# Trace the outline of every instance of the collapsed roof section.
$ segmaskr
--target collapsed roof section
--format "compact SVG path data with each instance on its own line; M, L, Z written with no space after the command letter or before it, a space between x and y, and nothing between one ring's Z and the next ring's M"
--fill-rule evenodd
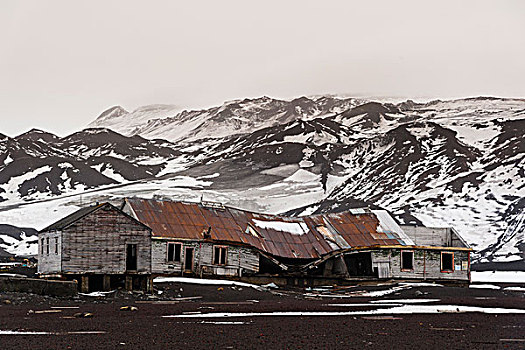
M339 213L322 214L303 217L290 217L260 214L215 204L203 203L192 203L139 199L125 199L123 210L152 229L153 238L192 240L211 240L251 246L271 255L284 258L317 259L333 251L356 248L380 246L410 246L415 244L385 210L360 209Z

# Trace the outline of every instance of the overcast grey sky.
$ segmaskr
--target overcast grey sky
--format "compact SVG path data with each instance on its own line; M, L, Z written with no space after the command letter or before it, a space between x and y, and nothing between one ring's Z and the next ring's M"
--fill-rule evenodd
M525 1L443 1L304 1L97 1L19 1L1 0L0 5L0 133L14 136L35 127L63 135L81 129L108 107L119 104L130 111L141 105L161 103L174 104L189 108L216 105L230 99L265 95L284 98L321 93L421 97L455 97L481 95L525 97Z

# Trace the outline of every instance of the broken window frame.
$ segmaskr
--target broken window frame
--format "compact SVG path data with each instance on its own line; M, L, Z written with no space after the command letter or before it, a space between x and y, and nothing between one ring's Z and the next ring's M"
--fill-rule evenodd
M401 267L401 271L414 271L414 251L412 250L401 250L400 259ZM409 268L404 267L405 260L403 257L404 253L405 255L406 253L410 253L411 255L410 263L411 267Z
M441 258L440 265L442 274L443 273L453 273L454 271L454 252L441 252ZM444 261L443 256L445 255L450 255L451 257L451 269L444 269L443 263Z
M227 265L228 247L229 246L219 245L214 245L213 248L213 256L212 261L213 265L218 265L223 266Z
M169 263L181 263L182 261L182 252L183 244L178 242L167 242L166 249L166 261ZM174 248L173 249L173 256L171 261L170 259L170 248L171 244ZM178 248L178 261L177 258L177 246Z

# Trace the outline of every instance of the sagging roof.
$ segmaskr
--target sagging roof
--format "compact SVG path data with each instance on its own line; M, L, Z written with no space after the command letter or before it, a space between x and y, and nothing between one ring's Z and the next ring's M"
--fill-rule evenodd
M65 217L43 229L39 232L56 231L63 230L72 225L84 217L104 207L109 207L115 210L128 217L132 220L143 226L148 229L151 229L142 222L138 221L137 219L122 211L118 208L107 202L91 206L82 208Z
M199 203L192 203L139 199L126 199L124 210L151 228L153 237L194 240L208 239L249 245L274 256L289 258L315 259L335 250L366 246L411 245L415 244L403 232L386 211L371 211L363 208L359 213L348 212L299 217L288 217L273 215L260 214L219 205L207 205Z

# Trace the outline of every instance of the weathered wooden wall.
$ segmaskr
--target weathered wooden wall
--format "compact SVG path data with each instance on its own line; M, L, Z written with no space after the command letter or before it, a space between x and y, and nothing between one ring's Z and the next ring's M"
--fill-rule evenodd
M233 246L227 246L227 254L226 265L217 265L213 264L213 247L217 245L209 242L165 240L154 239L152 245L152 272L162 274L173 274L180 275L186 269L183 265L185 260L185 248L190 247L194 248L194 262L192 271L197 275L209 275L238 276L244 273L254 273L259 271L259 256L255 249L245 247ZM167 261L167 242L182 243L180 263Z
M451 246L451 241L450 232L449 228L432 228L416 226L402 226L403 231L414 241L415 245L420 246L438 246L447 247Z
M452 228L434 228L418 226L401 226L403 230L414 242L418 246L430 246L453 247L467 247Z
M385 249L372 252L373 267L377 261L389 261L390 278L421 279L444 279L469 280L469 252L465 251L454 251L454 264L455 268L453 272L441 272L441 250L427 250L417 249L413 250L414 254L414 261L413 270L407 271L401 269L401 250L397 249Z
M236 246L227 246L227 258L226 265L213 265L213 249L216 244L207 243L202 245L202 259L200 263L203 274L208 274L230 276L240 276L246 273L255 273L259 271L259 257L257 252L251 248Z
M62 272L69 273L126 274L126 244L137 244L137 273L151 273L151 234L149 230L132 219L115 209L106 207L98 210L82 218L63 231L62 240L63 244L62 253Z
M53 274L60 273L61 269L62 246L61 237L61 232L46 232L38 234L38 263L37 272L44 274ZM42 238L44 241L44 251L42 255ZM55 250L55 245L58 238L58 251ZM49 239L49 252L48 254L47 247L47 239Z
M200 257L200 243L196 241L187 241L165 240L154 239L152 242L152 273L163 274L170 274L181 275L185 266L184 267L185 252L185 248L194 248L194 263L192 269L195 273L196 271ZM168 262L167 257L167 246L168 242L175 243L179 243L182 245L181 250L181 262Z

